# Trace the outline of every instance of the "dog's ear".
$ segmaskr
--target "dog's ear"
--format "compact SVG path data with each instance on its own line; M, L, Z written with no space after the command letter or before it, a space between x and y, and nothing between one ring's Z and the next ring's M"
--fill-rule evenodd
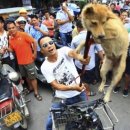
M85 14L86 15L93 15L94 14L94 10L93 7L88 7L87 9L86 7Z
M107 20L111 19L115 19L115 14L114 14L110 11L108 11L107 14Z

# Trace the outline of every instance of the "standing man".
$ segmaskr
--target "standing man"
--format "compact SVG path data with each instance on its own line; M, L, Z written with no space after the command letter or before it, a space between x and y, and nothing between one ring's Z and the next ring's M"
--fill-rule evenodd
M31 36L32 36L37 42L39 38L43 36L48 36L49 34L48 30L46 26L44 24L40 23L39 18L35 15L33 15L32 14L31 19L32 26L31 26L29 31L28 31ZM38 44L37 46L37 58L41 57L40 56L40 48Z
M19 15L20 17L24 17L26 21L26 25L25 26L24 31L28 33L29 30L31 25L30 24L30 18L28 17L28 13L26 9L25 8L21 8L19 11Z
M46 58L41 67L41 70L47 81L47 82L51 84L55 91L54 99L64 99L65 103L66 104L68 105L76 103L82 101L86 101L86 95L85 90L84 92L85 86L82 84L81 88L79 85L80 81L80 78L77 71L73 61L73 58L85 63L88 64L89 60L89 58L85 59L83 59L83 56L79 54L78 54L73 50L72 49L67 47L63 47L57 50L55 46L54 41L49 37L44 37L39 39L39 43L41 48L41 52L46 56ZM51 116L49 116L46 127L46 130L52 130L52 120ZM51 106L57 108L62 107L60 102L53 102Z
M21 16L20 18L19 16L18 20L17 18L15 22L18 29L18 31L25 32L25 30L26 22L27 22L25 18Z
M85 66L85 71L82 78L82 81L89 84L95 84L97 83L96 70L96 62L95 57L96 59L95 55L96 56L95 52L96 50L99 56L101 61L103 61L103 49L100 44L92 44L89 49L88 56L92 57L91 58L89 64ZM71 43L71 47L72 49L76 49L81 42L85 42L86 38L87 32L83 27L82 22L81 24L81 20L77 20L76 22L76 26L79 33L78 35L74 37ZM82 67L82 63L77 60L75 60L75 64L79 73L81 73ZM81 54L84 54L84 48L85 50L84 46L80 51ZM96 94L92 92L91 91L89 95L92 96Z
M5 21L4 21L3 17L0 17L0 48L1 54L3 52L1 61L2 61L3 64L7 64L11 66L11 68L12 66L14 70L16 66L15 65L15 59L13 54L9 52L8 51L4 52L4 48L8 47L8 35L6 31L5 29L4 31L4 25Z
M54 19L50 17L50 14L48 10L47 10L44 12L44 16L45 18L42 23L47 26L47 27L49 31L49 36L53 38L54 36Z
M15 52L17 59L21 75L23 76L21 77L26 77L26 78L30 91L33 90L34 90L34 95L37 100L41 101L42 99L42 98L38 92L38 88L37 81L36 76L37 78L37 74L34 62L35 59L37 54L36 49L36 44L37 44L35 40L30 36L26 33L25 32L21 32L17 31L17 26L16 28L15 22L11 21L8 21L7 26L7 27L9 34L9 48L7 48L8 51Z
M72 22L74 19L74 14L72 10L67 7L67 2L63 2L61 5L61 10L58 11L56 15L56 20L59 25L59 29L61 40L64 46L70 46L70 45L72 38Z

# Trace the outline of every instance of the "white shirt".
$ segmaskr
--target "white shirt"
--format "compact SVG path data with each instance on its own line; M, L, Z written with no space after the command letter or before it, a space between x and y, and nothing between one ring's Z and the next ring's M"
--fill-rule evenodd
M2 49L4 47L8 47L8 43L7 32L5 30L4 32L1 36L0 34L0 49ZM13 56L12 52L6 52L4 53L2 58L8 58L6 57L10 56L10 59L14 59L14 54Z
M8 43L7 34L5 30L4 32L1 36L0 34L0 49L2 49L4 47L8 47ZM9 53L7 52L6 51L2 58L5 58L9 56Z
M92 57L90 59L90 60L89 64L85 66L85 70L90 70L94 68L95 66L95 50L99 51L103 50L100 44L92 44L89 49L88 56ZM81 42L86 40L87 31L81 31L78 35L73 38L71 44L71 48L76 49L74 48L78 48L77 47ZM82 69L82 63L80 61L76 60L75 61L75 65L80 69ZM84 46L80 53L83 55L84 53L84 48L85 50Z
M29 34L31 26L29 23L26 23L25 28L24 27L25 32Z
M130 21L129 23L125 23L124 26L127 30L130 30ZM128 33L129 43L130 41L130 32L128 32Z
M55 80L59 83L62 84L69 86L73 84L79 84L80 82L80 77L77 76L79 76L73 61L73 59L68 56L68 53L71 49L67 47L63 47L57 50L58 52L58 56L57 61L52 63L53 62L50 62L46 59L43 63L41 67L41 71L42 73L46 79L48 83L50 83ZM65 99L66 98L70 98L80 94L80 92L76 91L64 91L56 90L55 92L55 96L61 98Z
M72 22L68 22L62 25L59 25L59 31L62 33L66 33L72 31ZM56 15L56 20L59 20L57 19L62 20L68 20L69 18L67 13L65 13L62 9L58 11ZM74 16L74 14L72 10L70 9L67 10L72 14L70 15Z

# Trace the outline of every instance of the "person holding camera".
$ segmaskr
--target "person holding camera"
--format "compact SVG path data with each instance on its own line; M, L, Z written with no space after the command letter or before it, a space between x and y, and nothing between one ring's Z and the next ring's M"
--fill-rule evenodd
M70 45L72 38L72 22L74 19L74 14L72 10L67 7L67 2L63 2L61 5L61 10L58 11L56 15L56 20L59 26L59 34L60 32L61 42L62 42L64 46L70 46Z

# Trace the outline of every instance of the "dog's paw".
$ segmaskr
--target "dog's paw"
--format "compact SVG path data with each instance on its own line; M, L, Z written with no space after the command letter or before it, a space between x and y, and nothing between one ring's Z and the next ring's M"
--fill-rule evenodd
M104 85L100 85L98 89L99 92L103 92L104 90Z
M104 102L109 102L110 100L110 94L106 94L104 98Z

